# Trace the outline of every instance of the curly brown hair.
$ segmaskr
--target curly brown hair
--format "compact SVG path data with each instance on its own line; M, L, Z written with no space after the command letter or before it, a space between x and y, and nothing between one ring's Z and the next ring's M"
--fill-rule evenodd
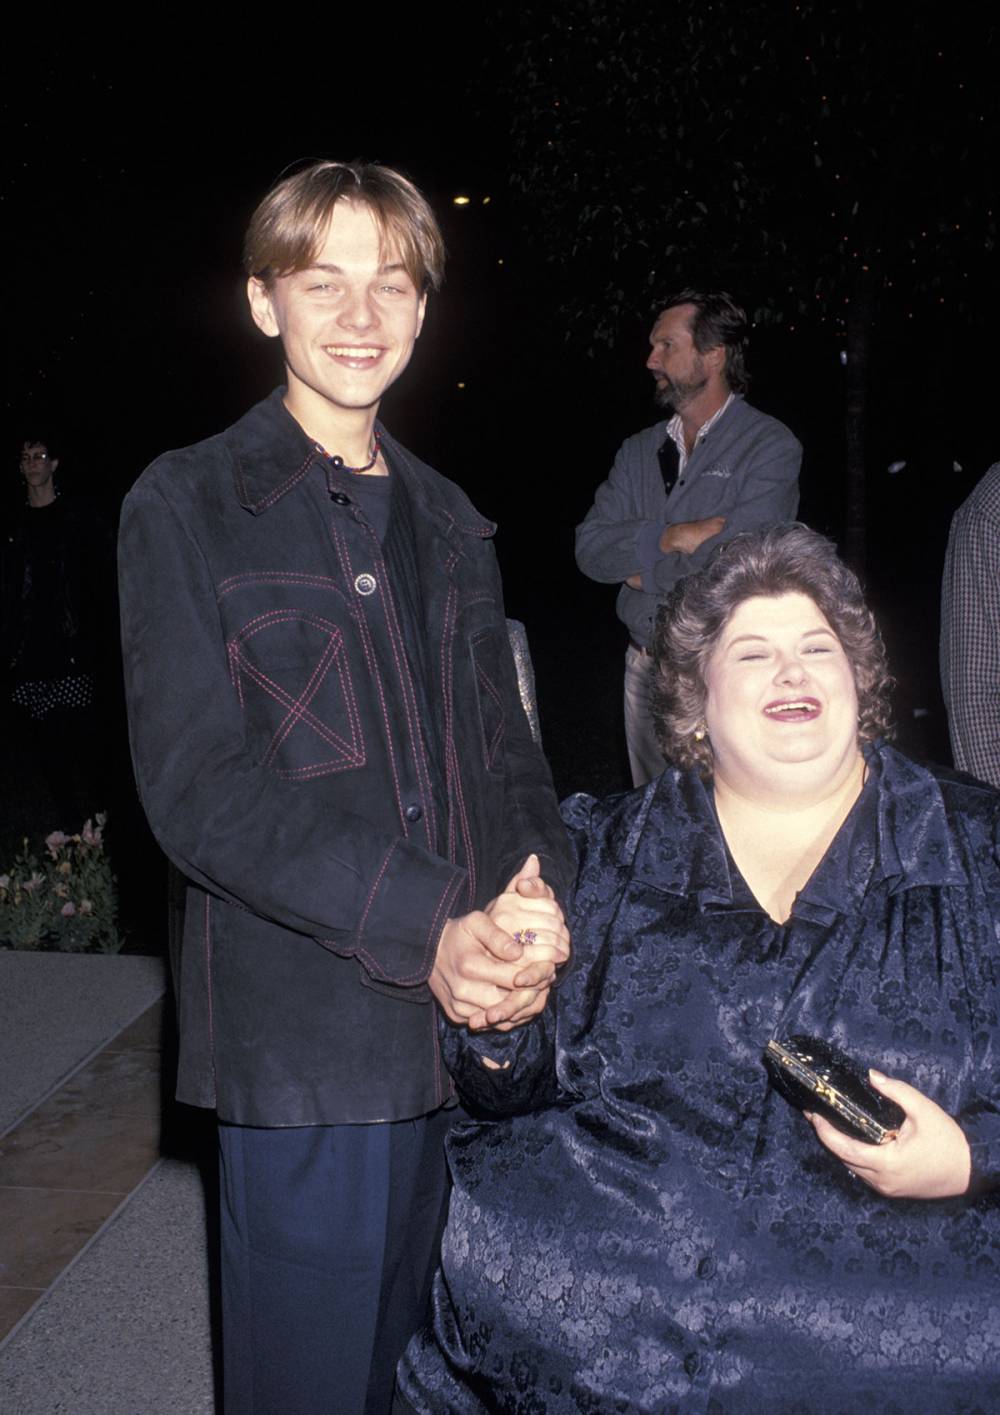
M720 547L706 569L679 582L660 610L654 640L653 710L660 745L667 759L680 767L697 767L704 776L712 772L712 748L707 736L694 736L704 724L706 666L731 615L742 602L754 596L772 597L793 592L805 594L817 605L836 634L852 668L858 699L858 738L861 743L890 733L889 693L892 685L882 639L856 576L841 560L833 542L802 524L789 523L744 533Z

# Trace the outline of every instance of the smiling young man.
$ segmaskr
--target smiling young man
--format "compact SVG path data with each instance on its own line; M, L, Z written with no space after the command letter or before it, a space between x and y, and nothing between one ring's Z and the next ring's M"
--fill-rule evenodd
M261 202L248 231L245 256L252 319L283 347L286 384L219 437L161 458L139 478L123 509L120 558L124 646L133 753L142 800L159 842L188 881L182 946L174 962L180 1019L179 1100L217 1110L220 1126L223 1327L226 1410L237 1413L387 1412L396 1358L422 1315L445 1195L442 1143L452 1086L440 1063L433 996L453 1025L509 1027L539 1012L568 939L553 892L567 884L569 857L545 763L531 738L518 697L491 538L494 530L458 488L412 456L376 421L381 396L407 366L444 263L441 237L427 202L405 177L381 166L319 162L284 180Z

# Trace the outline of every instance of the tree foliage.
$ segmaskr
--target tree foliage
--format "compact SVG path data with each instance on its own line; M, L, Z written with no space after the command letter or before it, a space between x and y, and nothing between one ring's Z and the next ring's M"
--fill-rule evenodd
M494 22L500 57L497 81L511 108L511 181L538 255L556 271L566 335L595 353L618 342L624 325L671 290L688 284L730 288L749 306L754 322L826 326L846 356L845 406L848 554L863 561L865 412L870 350L876 319L899 329L933 306L971 318L987 315L996 286L998 89L996 32L987 21L958 23L925 2L901 6L852 0L673 0L658 7L571 0L552 9L528 2L513 13L501 5Z
M846 304L859 293L879 297L904 318L913 299L977 303L967 295L993 256L996 240L995 145L997 134L996 35L984 26L947 24L928 6L867 5L863 0L740 0L736 3L678 0L656 7L571 0L555 8L532 4L498 11L494 22L501 58L496 78L511 110L511 180L540 256L568 274L566 304L571 321L585 319L595 341L613 342L623 314L678 283L728 284L748 297L760 319L846 321ZM575 269L586 270L587 286L571 286Z

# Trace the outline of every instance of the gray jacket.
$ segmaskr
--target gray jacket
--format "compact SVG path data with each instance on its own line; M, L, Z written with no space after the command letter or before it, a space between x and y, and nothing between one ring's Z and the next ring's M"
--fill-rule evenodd
M598 488L593 506L576 531L576 559L581 572L601 583L621 583L616 610L634 640L644 647L650 643L657 607L677 582L704 567L716 546L750 528L794 519L798 504L798 478L802 454L801 444L783 424L737 397L696 447L668 498L665 494L657 454L667 435L664 420L627 439L619 450L609 477ZM665 525L703 519L717 515L726 517L725 528L690 554L659 551L659 540ZM641 574L643 590L634 590L623 582L636 573Z

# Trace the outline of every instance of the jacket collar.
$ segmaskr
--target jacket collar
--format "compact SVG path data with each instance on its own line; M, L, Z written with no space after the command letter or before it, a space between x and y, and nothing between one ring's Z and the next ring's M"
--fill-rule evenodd
M834 916L855 911L871 887L885 882L891 894L919 886L966 885L968 881L948 820L940 786L932 773L881 743L864 750L869 772L863 791L819 867L795 900L794 915L824 923ZM640 810L616 844L617 859L646 884L667 894L695 894L701 907L759 908L731 864L712 801L710 783L703 783L695 773L669 769L647 789ZM665 820L675 822L668 831L657 823Z
M284 388L279 386L264 400L253 407L222 435L231 455L235 490L240 504L253 515L263 514L304 479L310 468L322 460L322 455L285 407L283 402Z
M326 474L326 458L284 406L285 387L281 386L256 405L222 435L231 455L235 493L241 505L254 516L262 514L302 483L313 467ZM495 533L496 524L482 517L462 490L413 456L387 432L381 423L376 423L393 470L404 478L409 493L431 518L439 521L441 530L450 537L455 531L486 539Z

